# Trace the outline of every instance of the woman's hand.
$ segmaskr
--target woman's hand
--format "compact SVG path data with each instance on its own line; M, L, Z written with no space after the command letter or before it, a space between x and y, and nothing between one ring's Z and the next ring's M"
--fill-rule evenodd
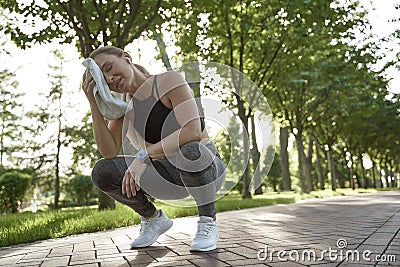
M139 159L135 158L126 171L122 182L122 193L127 195L128 199L132 196L136 196L136 191L137 193L140 189L140 179L143 173L147 166L147 164L141 162Z
M88 69L84 72L82 79L82 88L85 94L89 101L94 100L93 87L94 89L95 83L95 82L93 78Z

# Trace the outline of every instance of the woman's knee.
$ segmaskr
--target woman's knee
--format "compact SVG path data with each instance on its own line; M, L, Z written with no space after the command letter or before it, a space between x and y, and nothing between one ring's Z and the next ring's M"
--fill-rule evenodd
M185 158L192 161L199 159L201 157L200 144L198 141L191 141L180 146L180 151Z
M210 167L215 159L215 155L204 145L197 141L192 141L182 145L179 150L177 158L177 166L179 170L187 172L196 173L201 172Z
M92 181L97 187L103 191L108 191L106 190L113 186L113 178L119 173L112 159L99 159L101 160L97 161L92 170Z

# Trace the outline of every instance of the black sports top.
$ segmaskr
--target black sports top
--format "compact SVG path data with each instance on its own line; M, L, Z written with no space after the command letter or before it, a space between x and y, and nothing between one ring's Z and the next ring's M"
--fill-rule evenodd
M157 76L154 76L151 95L149 98L142 100L133 97L134 117L134 127L145 141L154 144L158 142L175 131L181 128L181 127L176 118L174 110L167 107L162 103L157 90ZM201 130L203 131L205 127L204 120L201 116L200 118L201 124ZM158 98L158 102L154 94L155 92Z

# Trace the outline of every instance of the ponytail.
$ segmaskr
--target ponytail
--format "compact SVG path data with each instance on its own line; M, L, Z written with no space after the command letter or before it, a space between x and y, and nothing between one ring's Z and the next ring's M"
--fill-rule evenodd
M144 74L149 75L151 74L142 66L138 64L134 63L133 64L138 70Z

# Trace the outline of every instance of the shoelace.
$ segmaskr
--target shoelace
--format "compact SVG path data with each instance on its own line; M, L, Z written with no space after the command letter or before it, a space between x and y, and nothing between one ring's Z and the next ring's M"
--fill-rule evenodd
M214 224L210 222L205 222L207 223L200 223L198 224L197 235L200 236L209 236L210 233L214 227Z
M145 231L148 226L149 226L150 222L149 220L144 220L141 222L141 226L140 233L146 232Z

